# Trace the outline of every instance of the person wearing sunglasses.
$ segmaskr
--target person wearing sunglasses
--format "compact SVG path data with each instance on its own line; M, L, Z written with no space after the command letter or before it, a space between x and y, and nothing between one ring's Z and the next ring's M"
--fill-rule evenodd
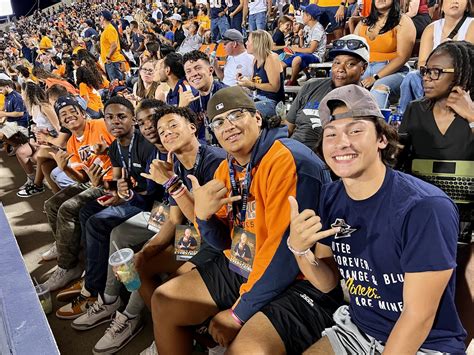
M297 141L286 138L286 129L264 122L253 101L241 87L222 88L211 99L207 107L212 130L229 157L219 165L212 181L202 184L191 175L195 217L201 237L220 252L217 258L167 282L155 291L152 300L155 339L159 354L184 354L192 352L193 336L188 326L198 325L210 319L209 333L217 343L227 348L227 353L244 354L300 354L320 336L323 327L333 325L331 314L341 301L341 289L336 286L320 291L310 286L308 282L299 278L298 267L286 243L289 229L290 211L287 199L290 194L295 197L304 208L317 208L321 186L330 179L320 160L307 148ZM254 242L253 263L239 261L234 249L243 233Z
M361 83L365 88L370 89L378 104L381 109L388 108L390 104L396 102L400 94L400 85L403 79L410 69L406 64L411 55L415 40L416 34L416 30L412 20L406 15L401 13L399 1L395 0L373 0L372 5L371 12L368 18L358 24L355 30L354 34L364 37L369 45L370 51L370 62L367 70L364 74Z
M326 78L319 80L306 83L300 91L291 106L286 119L285 123L288 127L290 137L306 145L311 149L315 148L321 134L321 126L318 107L324 96L334 89L345 85L354 84L360 85L360 80L366 69L369 61L369 49L366 40L360 36L352 35L347 35L338 40L334 41L332 49L327 53L332 60L331 78Z

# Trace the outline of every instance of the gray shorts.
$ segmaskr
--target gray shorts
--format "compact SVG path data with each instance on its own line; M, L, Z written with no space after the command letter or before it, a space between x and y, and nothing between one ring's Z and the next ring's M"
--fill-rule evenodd
M362 354L379 355L383 353L384 345L372 337L362 332L352 321L349 312L349 306L345 305L338 308L333 315L335 323L333 327L325 329L322 334L328 338L335 354L339 355ZM423 355L427 354L432 355L442 355L446 353L425 349L419 349L416 355Z

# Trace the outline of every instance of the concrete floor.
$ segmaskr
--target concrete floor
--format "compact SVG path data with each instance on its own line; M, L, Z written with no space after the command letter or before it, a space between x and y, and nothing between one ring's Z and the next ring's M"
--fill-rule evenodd
M19 198L16 195L19 186L23 184L26 178L15 157L8 157L5 152L0 152L0 199L3 204L10 224L15 235L24 258L26 266L31 275L41 282L44 278L56 265L55 261L41 263L40 254L48 250L53 240L45 214L43 212L43 202L52 195L49 191L42 194L25 199ZM71 321L57 319L54 312L47 317L61 354L66 355L76 355L91 354L95 344L103 335L109 324L104 324L91 330L83 332L78 332L70 327ZM143 315L146 322L145 328L126 346L117 354L138 354L153 342L152 324L150 315L145 311ZM52 295L54 311L64 304L54 301L56 292Z
M48 250L53 240L46 217L43 211L43 202L52 195L49 191L42 194L25 199L17 198L16 193L26 178L15 157L8 157L5 152L0 152L0 200L3 204L10 224L16 237L24 258L27 268L31 275L41 282L45 277L57 264L53 261L44 263L40 262L40 254ZM456 300L461 320L468 333L466 344L470 344L474 334L474 305L473 301L474 289L474 244L458 247L458 259ZM109 324L104 324L94 329L84 332L78 332L70 327L70 321L57 319L53 313L47 317L62 355L77 355L90 354L96 342L102 337ZM150 314L144 310L143 315L146 322L144 329L125 347L117 354L138 354L153 341L152 324ZM467 354L474 355L474 339ZM56 302L53 294L54 310L63 305ZM193 354L203 354L197 352Z

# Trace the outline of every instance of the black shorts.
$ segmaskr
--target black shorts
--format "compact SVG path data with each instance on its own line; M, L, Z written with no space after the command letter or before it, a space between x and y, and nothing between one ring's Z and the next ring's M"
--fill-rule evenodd
M214 248L207 243L203 241L202 242L199 252L190 259L189 258L189 262L193 263L195 266L199 266L213 260L221 255L223 255L223 252Z
M321 338L321 332L326 328L335 324L331 316L343 302L342 288L338 287L326 295L315 288L306 280L297 280L284 291L260 310L270 321L278 333L284 344L288 354L300 354L319 339ZM222 254L212 261L202 265L198 265L197 268L219 310L230 309L238 299L240 286L247 280L229 269L229 263L227 258Z

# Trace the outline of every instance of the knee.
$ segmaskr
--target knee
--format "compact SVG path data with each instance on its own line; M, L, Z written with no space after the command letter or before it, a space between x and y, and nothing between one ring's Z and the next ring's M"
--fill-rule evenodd
M70 217L75 216L73 217L78 217L78 213L77 208L78 208L77 204L73 201L73 198L71 198L62 203L58 210L58 215L60 215L64 217Z
M274 354L274 350L259 339L244 339L237 337L229 346L226 350L225 355L233 355L246 354L261 355Z
M301 63L302 62L301 57L298 56L294 58L292 64L294 66L299 66Z
M150 303L153 317L156 317L160 319L160 321L167 318L165 314L167 309L170 309L172 297L172 292L168 288L166 283L165 283L154 290L153 294L152 294Z
M375 91L386 94L390 93L390 87L384 84L380 84L376 82L372 90Z

